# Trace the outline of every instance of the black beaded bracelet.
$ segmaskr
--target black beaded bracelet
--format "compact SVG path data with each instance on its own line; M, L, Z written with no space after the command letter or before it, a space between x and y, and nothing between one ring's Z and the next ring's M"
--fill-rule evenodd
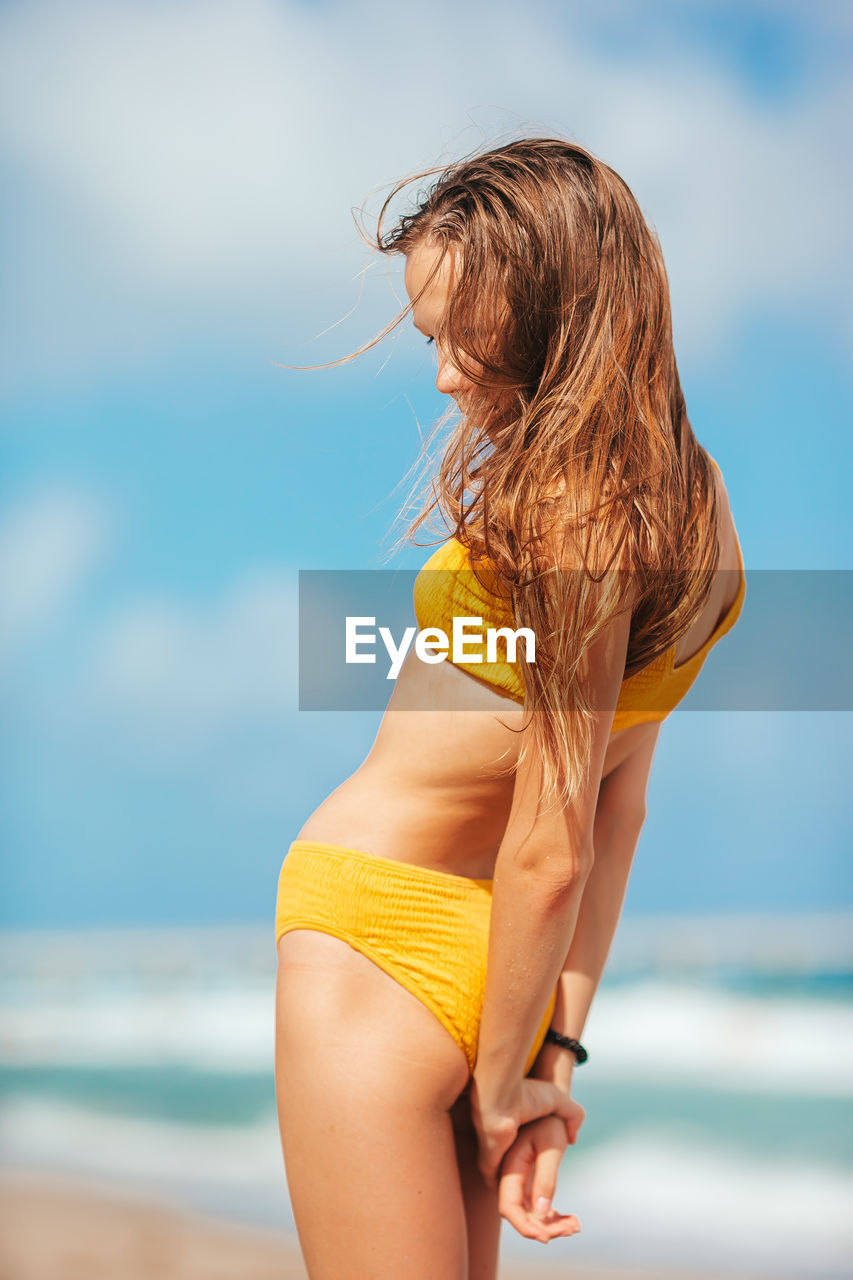
M550 1027L545 1036L545 1041L569 1050L575 1055L577 1064L580 1065L588 1059L588 1053L581 1043L577 1040L559 1033Z

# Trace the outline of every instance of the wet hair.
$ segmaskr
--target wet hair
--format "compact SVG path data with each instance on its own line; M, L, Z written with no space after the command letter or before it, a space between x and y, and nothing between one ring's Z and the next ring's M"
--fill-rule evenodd
M409 539L436 508L451 533L468 548L473 568L483 562L510 602L516 626L532 627L537 638L535 663L522 662L528 711L520 752L535 751L541 760L544 799L568 806L588 783L594 713L578 675L585 652L621 608L632 611L625 675L639 671L683 636L706 603L719 558L716 487L712 463L690 426L674 354L668 282L660 245L627 185L613 169L575 143L554 136L518 140L395 182L378 216L374 247L384 254L408 254L424 245L440 251L422 291L368 346L381 339L408 315L449 253L452 270L446 307L434 336L451 361L472 383L417 516L406 530ZM390 204L410 183L435 178L411 210L386 227Z

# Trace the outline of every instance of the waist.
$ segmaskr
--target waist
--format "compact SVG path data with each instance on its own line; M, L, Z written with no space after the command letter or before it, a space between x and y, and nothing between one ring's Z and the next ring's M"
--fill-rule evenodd
M401 787L392 772L376 765L367 774L363 769L350 777L313 811L298 833L295 840L359 849L371 856L473 879L491 879L511 806L513 778L508 776L502 803L490 802L476 786L450 789L432 787L427 784Z

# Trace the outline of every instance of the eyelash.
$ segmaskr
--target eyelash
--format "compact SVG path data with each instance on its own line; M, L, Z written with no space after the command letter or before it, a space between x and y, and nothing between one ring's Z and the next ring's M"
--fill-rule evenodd
M433 344L435 342L435 338L433 337L428 337L426 340L427 345Z

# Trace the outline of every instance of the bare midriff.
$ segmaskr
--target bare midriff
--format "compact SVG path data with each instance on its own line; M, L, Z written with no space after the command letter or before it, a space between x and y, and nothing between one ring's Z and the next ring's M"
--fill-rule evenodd
M402 667L372 747L363 764L319 805L300 830L297 839L345 846L383 857L473 878L491 878L512 803L515 770L524 715L523 707L450 663L424 664L411 651ZM704 610L675 648L676 667L700 650L734 602L738 589L739 563L734 526L725 486L717 475L721 522L721 553L718 569L735 571L718 574ZM611 734L603 766L602 779L625 761L656 728L655 722L639 724Z

